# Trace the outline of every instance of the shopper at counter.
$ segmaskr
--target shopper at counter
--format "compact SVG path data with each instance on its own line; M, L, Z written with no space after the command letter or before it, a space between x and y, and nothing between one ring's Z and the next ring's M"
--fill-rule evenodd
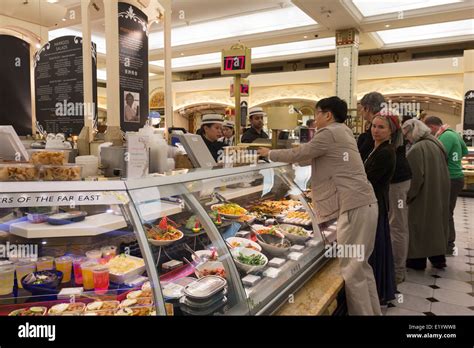
M201 127L198 131L197 134L201 135L213 158L217 161L220 154L225 144L217 140L222 137L222 127L224 119L222 115L216 114L207 114L202 117Z
M394 147L391 143L396 142L397 130L396 116L382 116L378 115L373 118L371 124L371 131L374 142L374 149L369 155L364 164L368 179L372 185L378 202L378 220L374 248L372 253L369 259L369 263L373 269L379 297L381 305L386 305L388 301L395 299L395 293L396 289L394 265L391 242L389 220L388 216L389 206L389 185L395 170L396 160L396 155Z
M426 269L426 257L437 269L446 267L445 253L447 249L449 233L449 175L445 150L442 144L430 134L430 129L422 122L414 118L404 123L402 127L403 134L412 145L407 154L407 158L413 175L407 198L409 212L408 216L410 236L408 254L407 267L419 270Z
M249 109L249 118L251 126L249 129L244 132L241 138L241 143L252 143L256 140L260 138L265 139L269 139L268 135L263 129L264 122L263 119L266 114L261 107L254 107Z
M461 159L469 153L466 145L460 135L453 130L439 118L435 116L430 116L425 118L425 123L430 129L433 136L437 137L439 141L443 144L447 154L448 164L448 168L450 176L449 222L449 236L447 253L452 255L454 251L456 234L455 232L454 215L457 199L464 186L464 175L462 170Z
M403 139L399 118L396 116L392 116L391 119L394 123L396 127L396 132L392 136L392 143L396 150L396 160L395 171L390 183L389 194L389 215L390 232L394 262L396 281L397 284L404 282L406 274L406 262L408 250L409 237L408 218L408 207L406 203L408 191L410 187L412 174L406 155L406 149L407 141Z
M268 156L270 160L293 163L312 164L312 192L315 211L320 223L338 218L338 245L360 245L364 246L364 257L362 261L352 257L343 257L339 258L340 269L345 282L345 288L349 314L354 315L380 315L381 311L373 271L368 262L368 258L372 252L374 245L377 222L378 209L373 189L368 180L352 132L344 123L347 117L347 103L336 96L320 100L316 105L316 126L318 130L311 141L293 149L283 150L272 150L261 148L258 153L262 156Z
M371 92L365 95L364 95L360 102L361 106L361 113L363 117L366 122L366 128L365 132L360 135L357 141L357 145L361 156L363 161L365 161L374 148L374 140L372 136L371 129L371 124L372 120L382 109L384 105L385 101L383 95L377 92Z
M224 121L222 128L223 137L218 140L222 142L223 142L225 147L226 146L234 146L235 144L235 135L234 137L235 131L235 123L231 121Z

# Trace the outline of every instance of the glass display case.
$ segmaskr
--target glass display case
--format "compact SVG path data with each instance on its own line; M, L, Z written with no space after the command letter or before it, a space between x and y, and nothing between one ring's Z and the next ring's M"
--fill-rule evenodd
M325 241L303 192L294 182L295 172L291 166L274 163L251 166L210 170L195 170L183 175L120 181L57 183L0 183L0 243L23 253L0 255L0 315L220 315L271 314L280 306L324 264Z
M465 185L463 190L460 196L467 196L471 197L474 196L474 147L468 147L468 155L462 158L462 166L465 179Z

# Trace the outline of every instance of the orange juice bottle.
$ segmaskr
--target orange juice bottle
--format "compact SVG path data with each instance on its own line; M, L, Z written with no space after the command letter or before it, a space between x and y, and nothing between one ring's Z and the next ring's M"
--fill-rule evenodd
M93 261L88 261L90 262L86 262L81 265L83 281L83 286L84 290L94 290L93 269L99 265L98 263Z

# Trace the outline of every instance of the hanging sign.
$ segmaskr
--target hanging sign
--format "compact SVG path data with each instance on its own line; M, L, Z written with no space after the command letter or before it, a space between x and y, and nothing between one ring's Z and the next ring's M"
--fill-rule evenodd
M124 131L136 131L144 125L148 117L149 109L149 97L148 92L149 88L148 79L148 19L146 15L136 7L126 3L118 2L118 9L119 39L119 55L120 67L119 71L120 81L120 97L121 129Z
M97 75L96 71L97 63L96 45L92 43L91 51L92 61L93 101L92 105L85 105L84 100L83 71L83 61L82 38L77 36L62 36L46 43L35 55L35 89L36 119L40 126L48 133L64 133L68 135L78 135L84 126L84 113L94 116L93 124L96 124L97 112Z

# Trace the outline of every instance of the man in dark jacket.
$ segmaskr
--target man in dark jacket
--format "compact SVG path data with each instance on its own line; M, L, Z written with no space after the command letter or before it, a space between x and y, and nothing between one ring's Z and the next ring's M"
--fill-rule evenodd
M261 107L254 107L249 110L249 118L251 126L242 136L241 141L243 143L253 143L256 139L260 138L267 139L269 138L268 134L263 130L264 123L263 119L266 114Z

